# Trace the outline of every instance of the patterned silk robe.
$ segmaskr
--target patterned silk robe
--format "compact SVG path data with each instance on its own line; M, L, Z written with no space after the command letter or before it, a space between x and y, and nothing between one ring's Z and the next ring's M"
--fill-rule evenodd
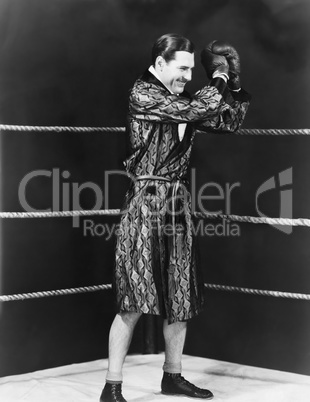
M148 71L136 81L129 95L128 132L132 153L124 163L132 183L126 195L116 242L116 258L114 287L119 311L127 311L161 315L171 323L190 319L201 311L204 301L203 280L196 261L191 214L190 196L184 178L187 171L195 130L235 131L239 128L245 116L249 102L249 96L244 90L231 94L223 80L218 77L192 97L185 93L179 95L171 94L163 84ZM181 141L178 134L179 123L187 123L184 136ZM158 178L141 177L153 175Z

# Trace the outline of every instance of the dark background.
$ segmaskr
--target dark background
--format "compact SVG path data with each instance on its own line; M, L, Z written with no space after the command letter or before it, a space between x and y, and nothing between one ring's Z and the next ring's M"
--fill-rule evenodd
M127 93L134 81L150 64L150 50L154 41L163 33L178 32L192 39L197 49L195 75L187 89L194 92L207 82L199 60L200 49L213 39L228 40L237 48L241 56L243 85L254 97L243 128L309 128L309 25L310 5L307 0L63 0L0 0L0 123L21 125L124 126L127 106ZM185 350L188 354L306 374L310 374L309 320L310 302L215 291L206 291L207 301L205 312L190 324ZM86 294L2 303L0 307L0 376L107 357L108 332L114 313L111 290ZM79 228L74 228L71 218L1 220L1 295L91 285L111 282L114 254L114 239L82 233L86 218L81 218ZM197 134L192 156L192 169L196 169L196 192L204 183L215 182L224 188L226 184L240 183L232 193L231 214L256 215L255 194L261 184L287 169L293 168L293 217L310 218L309 150L310 140L307 136L252 136ZM310 229L296 226L290 235L268 225L240 224L240 236L199 236L200 256L206 282L251 288L310 293L309 252ZM126 151L124 133L30 133L2 131L1 136L1 202L3 211L23 211L18 196L19 183L27 173L37 170L69 172L71 177L60 180L60 198L66 183L72 192L73 184L95 183L103 190L105 185L104 172L121 168ZM27 187L27 199L35 209L52 208L52 177L41 176L32 180ZM127 182L116 175L109 185L108 208L120 208ZM279 217L279 188L260 197L260 208L268 216ZM135 334L130 353L143 353L144 324L141 320ZM81 193L81 206L86 209L94 207L94 192L88 189ZM111 224L119 222L117 217L93 217L94 224ZM206 206L210 212L224 209L224 201L216 200ZM159 350L163 341L159 335Z

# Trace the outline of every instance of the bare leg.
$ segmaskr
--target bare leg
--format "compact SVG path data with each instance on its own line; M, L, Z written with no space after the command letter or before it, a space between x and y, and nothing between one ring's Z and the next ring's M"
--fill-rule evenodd
M111 326L109 337L109 359L108 370L113 373L121 373L124 361L128 351L131 341L135 326L139 319L141 315L140 313L127 312L123 312L116 315L114 320Z
M137 323L141 315L140 313L123 312L116 315L110 329L109 340L109 354L108 369L105 386L100 397L100 402L126 402L122 395L122 369L131 341L136 323Z
M164 373L161 385L162 393L168 395L185 395L193 398L212 399L213 397L212 392L206 389L202 389L197 387L186 380L181 375L182 368L181 363L187 328L187 322L177 322L169 325L165 319L163 329L165 341L165 362L163 367Z
M187 322L178 322L168 325L167 320L164 320L163 328L163 332L165 341L165 364L167 371L172 372L181 372L181 363L186 334L187 326ZM170 365L170 370L168 368ZM178 371L178 367L180 368Z

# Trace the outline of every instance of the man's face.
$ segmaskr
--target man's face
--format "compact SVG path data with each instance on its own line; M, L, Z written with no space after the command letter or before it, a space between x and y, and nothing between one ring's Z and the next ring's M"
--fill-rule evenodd
M166 62L163 58L160 62L158 66L158 70L156 69L162 81L173 93L178 94L182 93L184 90L185 84L192 79L192 70L194 67L194 54L184 51L177 51L173 60Z

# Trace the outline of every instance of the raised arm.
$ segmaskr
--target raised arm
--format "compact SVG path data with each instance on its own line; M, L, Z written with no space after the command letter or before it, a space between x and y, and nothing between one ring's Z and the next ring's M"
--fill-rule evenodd
M239 127L243 120L249 103L241 101L243 98L242 94L236 95L236 100L231 96L227 96L227 85L220 77L210 81L210 85L204 87L198 92L190 98L167 93L165 89L160 86L140 80L136 82L130 93L129 100L129 113L134 119L144 120L162 123L178 123L191 122L196 124L199 130L209 130L210 128L218 130L233 131Z
M225 104L219 117L217 122L213 121L201 121L197 127L198 129L203 130L236 131L242 124L248 108L251 97L245 90L241 88L240 73L240 58L236 49L226 42L213 41L202 50L201 55L201 61L209 79L211 80L210 85L216 85L216 81L220 80L225 82L225 86L222 85L220 91L223 96Z
M193 122L212 118L217 115L223 103L223 99L217 88L208 86L204 87L199 93L190 98L185 97L181 95L170 94L162 87L151 83L147 83L139 79L135 84L130 93L129 100L129 112L133 117L137 119L168 123L174 122L176 123Z

